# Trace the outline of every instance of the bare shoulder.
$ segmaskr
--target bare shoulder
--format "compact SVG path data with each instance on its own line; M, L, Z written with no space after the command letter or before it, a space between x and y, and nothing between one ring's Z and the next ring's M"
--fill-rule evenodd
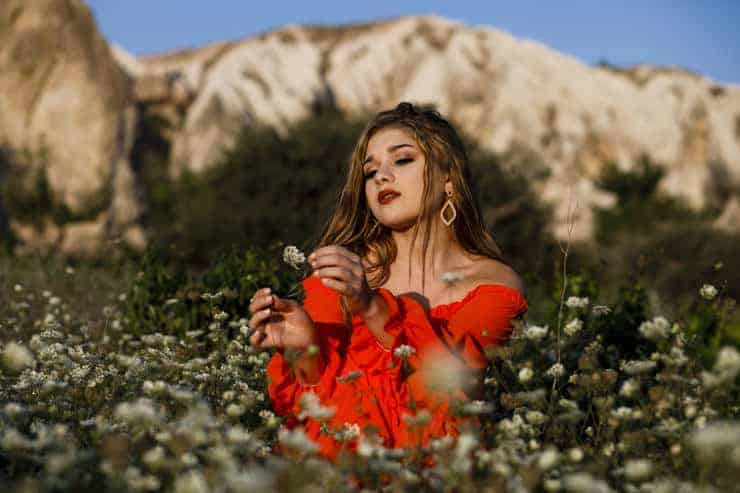
M525 292L525 287L521 278L514 269L500 261L492 259L485 259L478 261L479 265L477 269L478 275L476 276L479 283L483 283L502 284L518 290L523 293Z

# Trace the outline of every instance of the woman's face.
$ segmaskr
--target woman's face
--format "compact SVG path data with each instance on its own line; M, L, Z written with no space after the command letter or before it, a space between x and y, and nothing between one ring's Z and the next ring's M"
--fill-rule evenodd
M366 199L371 212L380 223L394 230L406 229L413 226L420 212L426 161L423 153L408 130L396 127L380 129L369 139L363 163L363 171ZM381 191L390 189L401 193L388 203L381 203L378 196Z

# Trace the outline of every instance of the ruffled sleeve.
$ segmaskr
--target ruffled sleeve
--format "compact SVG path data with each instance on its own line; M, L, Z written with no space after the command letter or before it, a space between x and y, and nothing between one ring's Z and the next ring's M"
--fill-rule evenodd
M300 413L300 396L307 391L314 392L323 401L329 398L336 384L335 378L341 364L340 346L345 343L345 333L338 294L333 290L323 285L318 278L310 277L301 281L306 293L303 306L316 327L319 350L319 368L321 373L319 381L312 385L300 383L295 377L290 364L282 350L278 350L267 363L268 392L276 412L281 415L296 415Z
M508 339L512 330L512 320L522 316L528 310L528 304L521 291L502 284L479 285L472 297L462 304L451 314L448 324L441 332L443 337L448 345L462 355L468 365L473 368L482 369L488 364L484 348L490 345L500 345Z

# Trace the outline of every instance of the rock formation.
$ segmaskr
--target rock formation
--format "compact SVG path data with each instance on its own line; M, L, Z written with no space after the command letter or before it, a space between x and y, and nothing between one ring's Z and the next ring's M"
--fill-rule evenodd
M242 124L258 121L282 128L285 123L307 116L312 105L323 100L348 112L379 111L404 100L433 104L486 147L499 153L521 148L537 152L553 174L539 185L543 197L555 204L557 220L553 230L560 239L567 236L568 207L575 211L572 238L588 238L591 233L591 206L610 206L615 198L596 189L593 182L605 160L613 160L627 170L643 152L668 169L662 186L666 192L685 197L693 207L703 207L711 178L709 163L720 163L734 186L740 184L740 86L722 85L683 69L643 66L622 70L606 66L592 67L534 41L519 39L490 27L472 27L430 15L372 23L332 27L290 26L240 41L128 61L129 70L143 85L166 76L157 104L167 107L167 92L184 104L181 118L172 120L176 130L171 158L173 175L186 167L197 172L210 164Z
M98 31L91 12L81 0L4 0L0 5L0 137L0 143L17 151L25 151L37 156L46 153L45 163L49 182L55 196L73 212L84 212L86 199L102 190L109 189L108 208L89 221L67 224L60 231L40 233L18 224L13 225L15 232L29 246L53 248L68 252L97 250L106 237L117 236L135 246L144 246L143 230L136 224L141 208L134 195L134 178L128 158L134 134L135 112L130 79L115 61L107 44Z

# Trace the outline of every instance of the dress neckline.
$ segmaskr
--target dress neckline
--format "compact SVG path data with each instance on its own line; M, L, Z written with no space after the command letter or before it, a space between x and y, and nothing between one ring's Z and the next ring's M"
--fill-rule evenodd
M468 291L461 299L447 303L436 305L428 309L429 313L435 313L443 309L463 305L473 298L479 291L485 288L506 290L514 292L520 298L524 299L524 296L522 292L516 288L499 283L481 283ZM409 296L399 295L413 300L419 302L414 298ZM389 293L394 294L388 290Z

